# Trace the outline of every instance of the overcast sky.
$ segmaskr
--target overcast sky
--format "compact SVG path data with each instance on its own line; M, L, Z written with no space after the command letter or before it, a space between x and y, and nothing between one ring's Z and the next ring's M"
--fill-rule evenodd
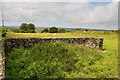
M4 3L4 15L5 25L8 26L20 26L20 24L24 22L29 23L34 23L36 27L49 27L53 26L60 27L68 27L73 28L77 27L82 28L87 28L104 29L118 29L118 3L116 2L7 2L7 0ZM0 18L1 21L1 17ZM1 16L1 13L0 15Z

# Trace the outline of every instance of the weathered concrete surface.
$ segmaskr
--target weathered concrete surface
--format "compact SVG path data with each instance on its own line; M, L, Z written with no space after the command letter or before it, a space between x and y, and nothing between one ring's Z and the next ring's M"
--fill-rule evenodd
M82 45L92 48L96 48L101 50L103 45L103 39L101 38L88 38L90 37L84 38L86 37L76 38L73 37L69 38L71 37L63 38L58 37L56 38L11 38L5 39L4 44L4 50L5 54L6 54L12 51L14 47L15 48L21 48L19 47L29 48L34 45L37 44L45 43L49 43L51 41L61 41L66 42L71 44L75 44Z

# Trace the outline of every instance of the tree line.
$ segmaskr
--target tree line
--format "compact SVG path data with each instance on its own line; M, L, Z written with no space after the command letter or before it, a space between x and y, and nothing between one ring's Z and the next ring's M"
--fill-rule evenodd
M35 25L31 23L27 24L28 23L22 23L20 27L19 26L19 30L17 29L13 29L11 30L15 32L26 33L35 33ZM55 27L51 27L50 29L46 28L45 28L40 32L43 33L65 33L67 31L63 28L61 28L59 29Z
M46 28L43 29L41 33L63 33L68 32L63 28L61 28L59 29L55 27L51 27L50 29Z
M10 29L11 28L2 27L2 37L5 37L6 33L6 32L11 31L17 33L35 33L35 28L36 28L34 24L30 23L29 24L25 23L22 23L19 28L20 29L15 28L17 29L14 28ZM51 27L49 28L45 28L40 32L43 33L61 33L70 32L68 31L63 28L59 28L59 29L55 27ZM108 31L108 30L103 32L106 34L112 32L120 33L120 30L116 30ZM93 30L85 29L77 29L74 31L91 31Z

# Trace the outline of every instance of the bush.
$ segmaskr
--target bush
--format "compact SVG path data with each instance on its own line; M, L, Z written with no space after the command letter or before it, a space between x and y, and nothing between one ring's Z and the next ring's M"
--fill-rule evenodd
M59 28L61 29L58 29L58 33L65 33L67 31L63 28Z
M44 28L41 32L41 33L45 33L49 32L48 28Z
M12 52L7 55L9 56L6 56L6 60L5 71L6 78L43 78L64 78L87 77L87 75L89 79L90 74L94 73L93 72L93 66L95 67L100 65L96 64L97 63L101 61L104 57L101 54L101 53L94 49L90 49L85 47L80 47L70 44L59 42L50 42L52 43L37 45L29 49L25 49L21 48L22 49L16 49ZM99 73L101 69L98 69L94 74L92 77L97 78L99 78L95 75L100 75ZM104 67L102 69L104 70L108 68ZM95 64L96 66L94 66ZM91 66L92 68L90 68ZM82 76L81 74L82 72Z
M89 31L89 29L85 29L85 31Z
M81 29L77 28L76 31L83 31L83 29Z
M51 33L57 33L58 32L58 28L54 27L51 27L49 31Z
M6 36L7 28L3 27L2 28L2 37L5 37Z
M12 29L12 32L19 33L19 29Z
M112 30L112 32L114 32L118 33L118 30Z
M110 34L112 32L108 30L106 32L105 30L103 34L106 35Z

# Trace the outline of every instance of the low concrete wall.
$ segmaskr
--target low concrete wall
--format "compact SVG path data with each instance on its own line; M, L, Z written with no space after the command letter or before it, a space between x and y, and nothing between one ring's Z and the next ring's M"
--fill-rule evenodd
M34 45L37 44L45 43L49 43L51 41L63 41L68 43L82 45L87 46L91 48L96 48L101 50L103 45L103 39L101 38L82 38L84 37L80 38L75 38L71 37L73 38L11 38L5 39L4 44L4 50L5 54L10 52L14 49L12 48L21 48L19 47L29 48Z

